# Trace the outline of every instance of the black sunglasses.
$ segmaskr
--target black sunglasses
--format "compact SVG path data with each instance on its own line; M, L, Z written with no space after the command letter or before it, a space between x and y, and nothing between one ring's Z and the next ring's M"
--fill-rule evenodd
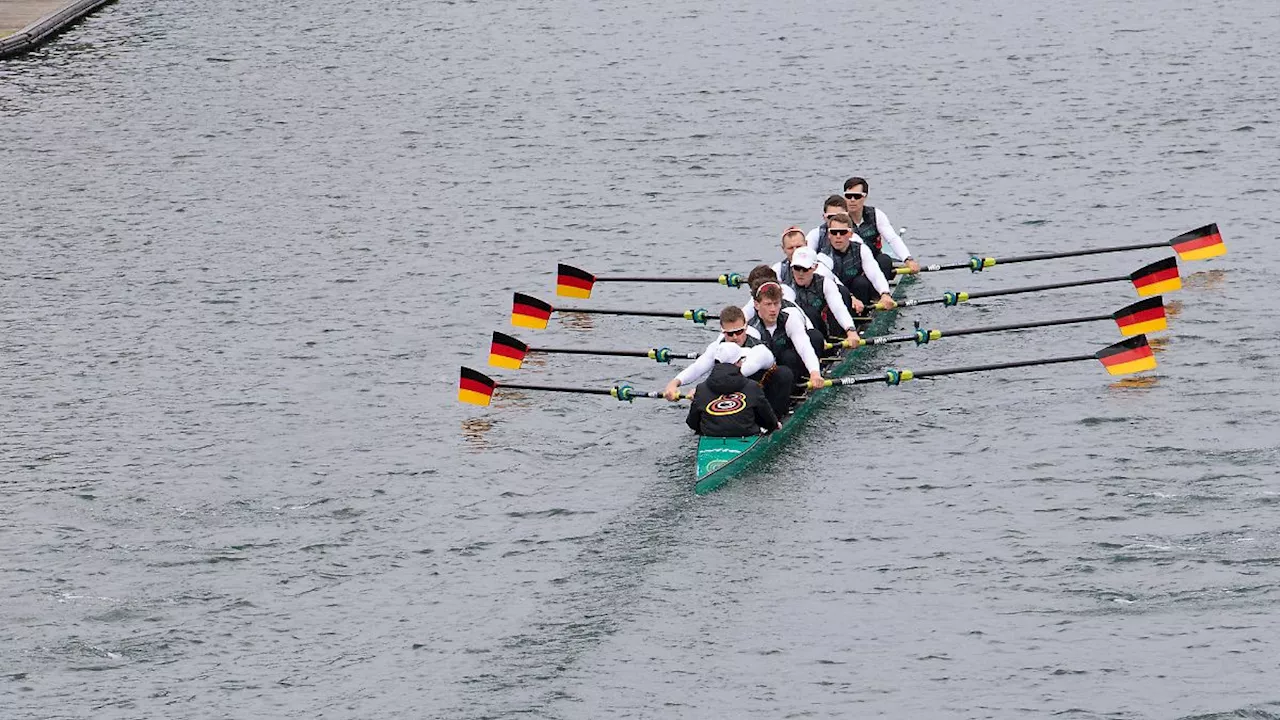
M844 196L846 200L858 200L862 199L866 197L866 193L850 192L845 192Z
M735 337L744 334L746 331L746 327L745 327L734 330L722 330L723 334L727 337Z
M828 230L828 234L834 236L841 236L851 234L851 229L832 228Z

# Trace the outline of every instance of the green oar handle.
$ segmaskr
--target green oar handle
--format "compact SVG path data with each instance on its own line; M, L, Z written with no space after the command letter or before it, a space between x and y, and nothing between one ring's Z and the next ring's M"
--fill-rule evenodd
M988 267L1026 262L1086 256L1099 254L1169 247L1169 241L1112 246L1069 251L1031 254L1004 258L981 257L973 256L967 262L957 263L922 265L919 271L926 272L960 269L968 269L976 273ZM910 274L902 272L901 267L898 274Z
M829 386L880 383L895 385L915 379L951 375L1075 362L1097 359L1095 353L1034 360L1015 361L929 370L914 371L909 369L889 369L881 373L830 379L827 384Z

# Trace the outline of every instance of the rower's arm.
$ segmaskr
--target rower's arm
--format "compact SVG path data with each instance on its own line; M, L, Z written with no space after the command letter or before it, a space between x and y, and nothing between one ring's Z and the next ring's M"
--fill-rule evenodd
M860 247L861 269L870 281L877 292L881 294L891 294L891 289L879 265L871 251L865 244L859 243Z
M829 312L833 315L840 326L846 331L854 329L854 322L835 283L823 281L822 285L824 298Z
M815 227L806 234L807 245L816 252L818 249L820 234L820 227Z
M746 354L742 361L740 371L744 377L749 377L774 365L776 360L771 350L766 345L757 345L746 349Z
M909 249L892 225L887 216L881 209L876 208L875 213L877 230L890 247L892 255L896 256L898 260L904 260L913 257Z
M724 337L720 335L695 359L693 363L682 370L677 374L676 379L682 387L694 385L709 374L715 365L713 350Z
M787 316L784 327L786 334L791 341L808 372L813 373L821 370L819 361L809 337L802 319L804 312L797 310L793 312L788 309L781 312Z

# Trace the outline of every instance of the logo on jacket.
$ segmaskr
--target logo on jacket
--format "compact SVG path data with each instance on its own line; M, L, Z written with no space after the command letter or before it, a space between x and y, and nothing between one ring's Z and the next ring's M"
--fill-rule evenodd
M722 395L716 398L707 404L705 411L709 414L715 416L725 416L735 414L746 408L747 404L746 396L742 393L731 393L733 394Z

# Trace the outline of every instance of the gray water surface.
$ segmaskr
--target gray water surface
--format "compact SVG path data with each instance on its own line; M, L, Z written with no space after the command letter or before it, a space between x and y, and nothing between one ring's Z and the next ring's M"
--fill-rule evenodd
M1280 11L1272 2L894 3L863 7L756 2L261 3L162 0L113 4L36 54L0 66L0 718L850 718L1279 718L1280 417L1274 241L1280 142L1275 119ZM704 499L689 492L693 450L681 409L662 402L502 391L487 411L456 403L459 364L483 369L491 330L549 346L701 350L710 331L678 320L557 315L548 331L514 330L506 323L513 289L566 305L716 310L746 294L708 285L602 285L588 302L553 298L553 265L563 260L597 273L719 274L774 260L782 227L817 223L822 198L856 173L926 262L1160 240L1217 221L1231 253L1204 263L1186 263L1154 375L1117 382L1093 362L845 390L788 447L757 470ZM876 363L921 368L1090 352L1119 338L1102 323L886 347ZM902 312L898 326L960 327L1113 311L1135 299L1122 284ZM1169 253L1150 251L928 275L910 291L916 297L1126 273ZM557 384L658 389L674 370L638 359L552 356L495 377Z

